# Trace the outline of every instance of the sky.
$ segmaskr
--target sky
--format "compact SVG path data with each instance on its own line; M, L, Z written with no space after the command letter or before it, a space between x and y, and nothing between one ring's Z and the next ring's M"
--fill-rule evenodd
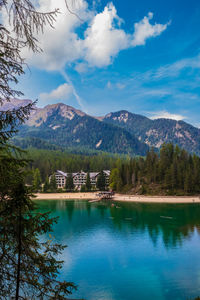
M53 28L46 28L43 35L39 34L38 39L43 50L42 54L34 54L27 50L23 52L29 66L25 74L20 80L19 88L24 92L24 97L33 100L38 99L38 106L42 107L46 105L61 102L82 110L91 115L104 115L112 111L124 110L154 118L162 117L183 120L200 128L200 120L199 116L200 108L200 0L139 0L115 0L111 2L95 0L68 0L68 4L71 10L76 13L79 17L67 11L64 0L35 0L40 11L48 11L58 7L60 11Z

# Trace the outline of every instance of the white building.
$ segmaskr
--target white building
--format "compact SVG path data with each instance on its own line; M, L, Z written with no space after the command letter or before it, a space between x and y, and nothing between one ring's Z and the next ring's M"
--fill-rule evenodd
M72 173L73 181L75 188L75 189L80 190L81 187L86 184L87 174L87 173L82 171L80 172ZM65 188L66 182L66 180L67 176L71 173L66 173L60 170L57 170L54 175L55 175L57 186L59 188ZM95 188L96 187L97 179L100 173L101 172L91 172L89 173L91 185ZM110 170L103 170L106 180L107 187L109 184ZM50 177L51 179L51 176Z
M66 181L67 173L65 173L59 170L57 170L54 175L55 175L57 187L60 188L61 188L65 187L66 183ZM51 179L51 176L50 177Z

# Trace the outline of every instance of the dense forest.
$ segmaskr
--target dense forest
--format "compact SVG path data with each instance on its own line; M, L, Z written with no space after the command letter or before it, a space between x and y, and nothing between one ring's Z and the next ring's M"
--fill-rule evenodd
M93 171L99 171L107 169L111 170L110 183L110 188L115 191L124 193L158 195L183 195L196 194L200 193L200 159L196 154L191 155L186 151L172 144L163 144L159 153L152 148L145 157L133 157L113 155L105 153L87 155L81 154L73 154L66 151L54 150L40 150L32 148L28 150L28 157L31 159L28 168L29 174L27 178L27 183L31 184L34 180L34 176L38 177L36 170L40 171L41 182L44 183L48 176L57 170L61 170L65 172L74 172L82 170L86 172Z
M27 153L26 158L30 159L27 170L28 169L27 183L31 184L33 179L35 170L39 169L42 183L44 182L47 176L51 175L57 170L61 170L65 172L77 172L82 170L85 172L94 171L92 172L97 172L108 169L110 170L116 167L121 164L121 162L129 159L125 156L113 155L101 152L99 154L90 152L90 155L80 154L74 154L70 152L66 151L56 150L39 150L34 148L30 148Z
M177 146L173 146L173 144L163 144L158 155L153 149L147 153L146 158L131 158L127 161L122 161L120 165L112 170L110 180L110 188L119 192L127 192L139 194L147 194L151 195L155 194L164 195L183 195L196 194L200 193L200 159L196 154L191 155L187 152Z

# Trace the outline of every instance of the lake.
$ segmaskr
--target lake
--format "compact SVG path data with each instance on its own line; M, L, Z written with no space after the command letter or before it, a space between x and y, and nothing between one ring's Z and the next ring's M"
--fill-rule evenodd
M168 299L186 299L191 300L200 295L200 204L175 204L117 203L113 204L100 202L94 203L77 200L72 201L66 200L38 200L37 203L41 212L50 211L52 216L59 216L59 222L55 225L53 235L56 242L69 245L63 252L62 258L65 262L60 277L68 281L72 281L78 285L78 291L73 294L72 298L82 298L90 300L99 300Z

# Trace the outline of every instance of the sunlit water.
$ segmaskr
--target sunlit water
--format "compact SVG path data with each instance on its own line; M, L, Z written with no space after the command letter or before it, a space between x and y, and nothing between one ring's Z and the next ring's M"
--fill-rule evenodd
M200 295L200 204L179 204L175 205L167 204L154 204L118 203L113 206L109 203L90 203L86 201L67 201L63 200L47 201L36 201L39 206L40 211L51 211L51 216L59 216L59 222L54 227L54 233L55 241L69 246L64 250L62 258L65 262L62 270L61 277L78 285L78 292L74 293L72 298L82 298L90 300L99 300L168 299L172 300L179 299L193 299Z

